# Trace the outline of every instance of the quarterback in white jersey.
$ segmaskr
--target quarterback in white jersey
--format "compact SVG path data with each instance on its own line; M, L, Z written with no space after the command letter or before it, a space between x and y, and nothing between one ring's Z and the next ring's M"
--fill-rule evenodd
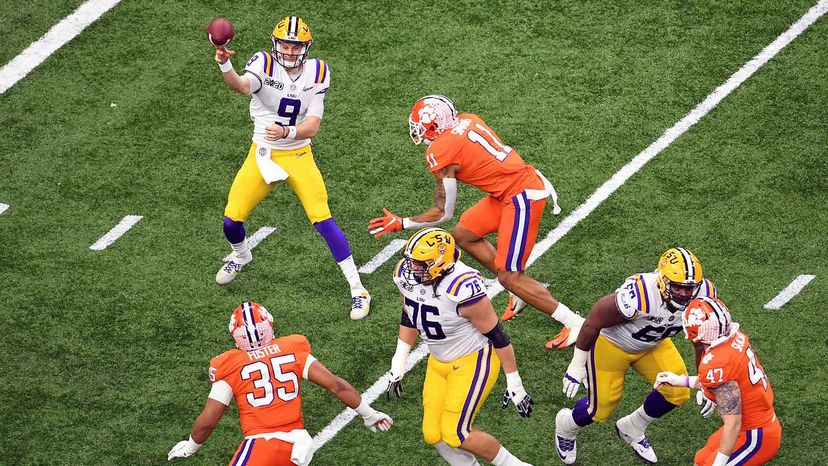
M495 383L502 363L507 379L507 387L502 406L507 407L511 399L521 416L531 416L533 402L523 387L517 368L514 350L493 309L479 272L459 261L460 252L451 233L439 228L427 228L419 231L410 238L403 252L404 257L394 269L394 281L398 287L403 305L397 350L392 360L387 396L402 394L402 380L409 351L419 333L428 346L430 353L423 390L424 412L422 426L425 441L435 447L439 453L450 465L477 465L476 455L497 466L514 466L527 464L516 458L491 435L471 426Z
M273 51L259 51L245 64L245 73L240 77L229 61L236 53L220 46L216 50L215 59L219 64L225 82L232 91L251 96L249 110L254 126L252 141L247 157L232 183L224 213L223 230L234 252L215 276L219 284L229 284L253 258L246 237L244 222L277 182L283 181L291 187L299 199L310 221L324 239L351 288L351 319L361 319L369 313L370 296L363 286L355 265L348 240L333 218L329 208L327 191L321 174L315 162L311 140L319 131L324 111L324 100L330 86L331 72L327 63L320 59L306 59L313 39L308 25L298 16L288 16L278 22L272 33Z
M588 395L577 402L573 409L561 409L556 417L556 449L563 463L571 464L575 461L577 451L575 438L579 429L595 421L602 422L608 419L615 410L623 393L625 375L631 367L652 383L660 371L668 370L677 374L688 374L683 360L670 338L682 330L681 312L694 297L716 297L716 286L703 276L701 264L689 250L680 247L667 250L661 257L656 272L631 275L615 292L601 298L593 307L582 328L575 346L572 360L563 378L564 392L569 398L574 398L581 383L587 382ZM686 387L672 387L662 386L650 392L642 405L633 413L620 419L616 424L617 435L632 447L634 453L645 462L656 463L657 457L645 435L647 425L689 400L690 392ZM697 393L697 402L702 405L702 414L712 413L712 402Z

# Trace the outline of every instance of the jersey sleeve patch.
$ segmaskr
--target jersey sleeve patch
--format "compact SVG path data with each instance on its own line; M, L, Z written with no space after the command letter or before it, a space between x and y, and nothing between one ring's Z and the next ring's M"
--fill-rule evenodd
M460 274L450 282L446 290L449 299L458 303L463 303L473 298L485 296L486 289L483 283L483 277L476 270L471 270Z
M616 302L618 309L626 318L631 319L635 317L636 313L646 314L650 312L651 306L648 290L648 288L642 275L635 275L627 279L622 287L617 290L616 295Z

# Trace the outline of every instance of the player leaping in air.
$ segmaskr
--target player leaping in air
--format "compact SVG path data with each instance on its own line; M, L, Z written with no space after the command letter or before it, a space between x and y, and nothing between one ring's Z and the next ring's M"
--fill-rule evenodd
M209 374L212 385L205 407L194 423L189 438L179 442L168 452L168 459L188 457L194 454L210 436L231 401L235 399L244 440L239 446L231 461L230 465L265 466L307 465L313 457L313 441L304 427L301 396L301 380L307 380L325 389L362 416L364 423L372 432L389 430L394 422L389 416L373 409L347 381L333 374L310 353L311 349L308 341L302 334L274 338L273 317L263 306L254 302L245 302L237 307L231 315L229 329L237 348L229 350L211 360Z
M251 95L250 116L254 123L253 141L246 158L232 183L224 213L224 233L234 252L231 260L225 263L216 275L218 284L229 284L252 258L243 223L278 181L285 181L297 195L310 221L325 241L351 288L351 319L362 319L369 313L370 295L362 285L347 239L330 212L326 187L313 155L311 140L319 131L324 109L324 99L330 85L331 73L328 64L319 59L306 60L312 40L309 26L298 16L288 16L278 22L272 34L273 50L257 52L246 64L244 76L238 75L229 60L236 53L223 47L216 48L215 59L219 64L224 81L231 90L243 95Z
M684 311L682 321L686 337L703 348L697 376L690 377L670 372L658 373L655 386L669 385L679 387L687 387L701 390L717 404L717 408L724 425L711 436L705 446L695 454L694 462L695 466L762 465L774 458L781 445L782 429L773 408L774 395L767 376L752 346L749 338L732 319L729 311L722 301L714 298L699 298L692 301Z
M430 352L423 389L423 413L422 430L425 441L434 446L442 457L452 466L477 466L476 455L496 466L526 466L491 435L471 426L495 384L502 364L507 379L507 389L502 400L505 409L512 401L523 418L531 415L533 402L521 383L513 347L494 311L479 272L459 261L460 253L450 233L439 228L426 228L415 233L405 245L403 256L394 269L394 281L398 288L403 306L397 349L392 361L387 396L402 395L402 379L410 349L419 334L427 344Z
M410 135L415 144L426 143L426 164L436 179L434 206L417 216L402 218L385 209L385 216L373 219L369 224L369 231L377 237L396 231L432 226L453 219L458 180L477 187L489 195L462 214L452 233L460 247L493 273L504 287L514 294L502 319L507 320L517 314L526 303L550 315L565 327L547 346L564 348L574 343L584 319L555 299L544 286L524 273L527 261L535 243L547 198L552 196L554 204L553 213L559 213L554 188L538 170L526 164L516 150L505 145L489 126L476 114L458 114L451 100L441 95L428 95L414 103L409 119ZM497 248L484 238L495 231L497 235Z

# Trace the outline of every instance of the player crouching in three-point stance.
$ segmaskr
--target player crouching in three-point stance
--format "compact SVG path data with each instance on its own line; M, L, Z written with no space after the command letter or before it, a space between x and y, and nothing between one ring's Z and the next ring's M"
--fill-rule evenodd
M669 372L658 373L655 387L667 385L700 389L714 402L724 425L712 435L705 446L696 453L694 461L695 466L762 465L770 461L777 453L781 445L782 430L773 407L774 395L767 376L746 334L741 331L738 323L734 323L726 306L719 299L701 298L692 301L683 314L682 321L686 337L704 348L698 370L698 376L690 377Z
M224 233L234 252L233 258L220 269L215 280L220 284L230 283L244 266L252 260L243 223L255 208L268 194L277 181L285 181L297 195L310 221L327 243L332 254L350 285L352 298L351 319L361 319L369 313L370 296L362 284L346 237L331 215L325 183L314 159L311 140L319 131L324 109L324 99L330 85L331 74L327 63L319 59L306 60L313 39L308 25L299 17L289 16L278 22L272 34L273 51L259 51L246 63L244 76L237 75L229 60L236 53L220 46L214 53L225 82L231 90L243 95L251 95L250 116L254 123L253 143L231 186L224 214Z
M523 387L517 368L514 350L493 309L479 273L459 261L460 253L451 234L439 228L426 228L415 233L405 246L402 259L394 268L394 281L399 289L403 306L397 349L392 361L387 396L402 394L402 380L409 352L419 333L426 342L430 352L423 389L423 415L422 428L425 441L435 446L441 456L451 465L478 465L475 455L497 466L515 466L527 464L516 458L491 435L472 427L475 418L496 382L502 362L508 385L503 400L504 409L512 401L523 418L531 415L533 402Z
M428 95L414 103L409 119L410 135L415 144L426 143L426 164L436 178L434 206L420 215L402 219L385 209L385 216L370 220L369 231L378 237L391 232L433 226L453 218L458 180L477 187L489 195L462 214L452 232L459 246L494 274L505 288L518 297L512 296L503 320L513 318L527 303L555 318L565 328L546 346L550 348L564 348L574 343L583 318L555 299L544 286L524 273L527 261L535 243L547 198L552 196L555 214L560 212L555 191L551 184L537 169L526 164L517 151L503 144L491 128L477 115L465 113L458 115L453 103L446 96ZM488 242L485 236L497 232L497 248Z
M588 395L577 402L573 409L564 408L556 416L556 449L563 463L572 464L576 459L576 435L579 429L595 421L604 422L615 410L623 393L625 376L630 366L652 384L660 371L670 371L681 375L688 374L683 360L670 338L681 331L681 313L695 296L716 297L716 288L710 281L704 278L700 262L689 250L682 248L671 248L662 255L655 272L632 275L614 292L598 300L587 317L574 348L574 354L563 379L563 391L570 398L574 398L581 383L587 384ZM632 447L635 454L645 462L656 463L657 458L645 435L645 431L649 424L689 400L690 392L686 387L661 386L647 396L642 406L632 413L618 420L616 426L617 435ZM697 401L702 407L702 414L712 413L712 401L697 395Z
M234 454L231 465L270 466L307 465L313 457L313 440L304 428L300 391L301 379L308 380L326 389L362 416L365 424L372 432L389 430L393 422L389 416L370 407L347 381L333 374L310 354L310 344L304 336L296 335L274 338L271 314L262 306L254 302L244 302L232 312L229 328L238 349L232 349L211 360L209 372L212 387L204 409L193 425L190 438L176 444L168 454L168 459L192 456L208 438L224 413L231 400L235 398L239 413L239 419L245 439Z

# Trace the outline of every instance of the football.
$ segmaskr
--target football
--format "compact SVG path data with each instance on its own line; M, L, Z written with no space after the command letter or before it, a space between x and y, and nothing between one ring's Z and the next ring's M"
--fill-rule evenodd
M231 22L225 18L216 18L208 25L207 30L208 39L214 47L219 47L228 45L234 37L234 30Z

